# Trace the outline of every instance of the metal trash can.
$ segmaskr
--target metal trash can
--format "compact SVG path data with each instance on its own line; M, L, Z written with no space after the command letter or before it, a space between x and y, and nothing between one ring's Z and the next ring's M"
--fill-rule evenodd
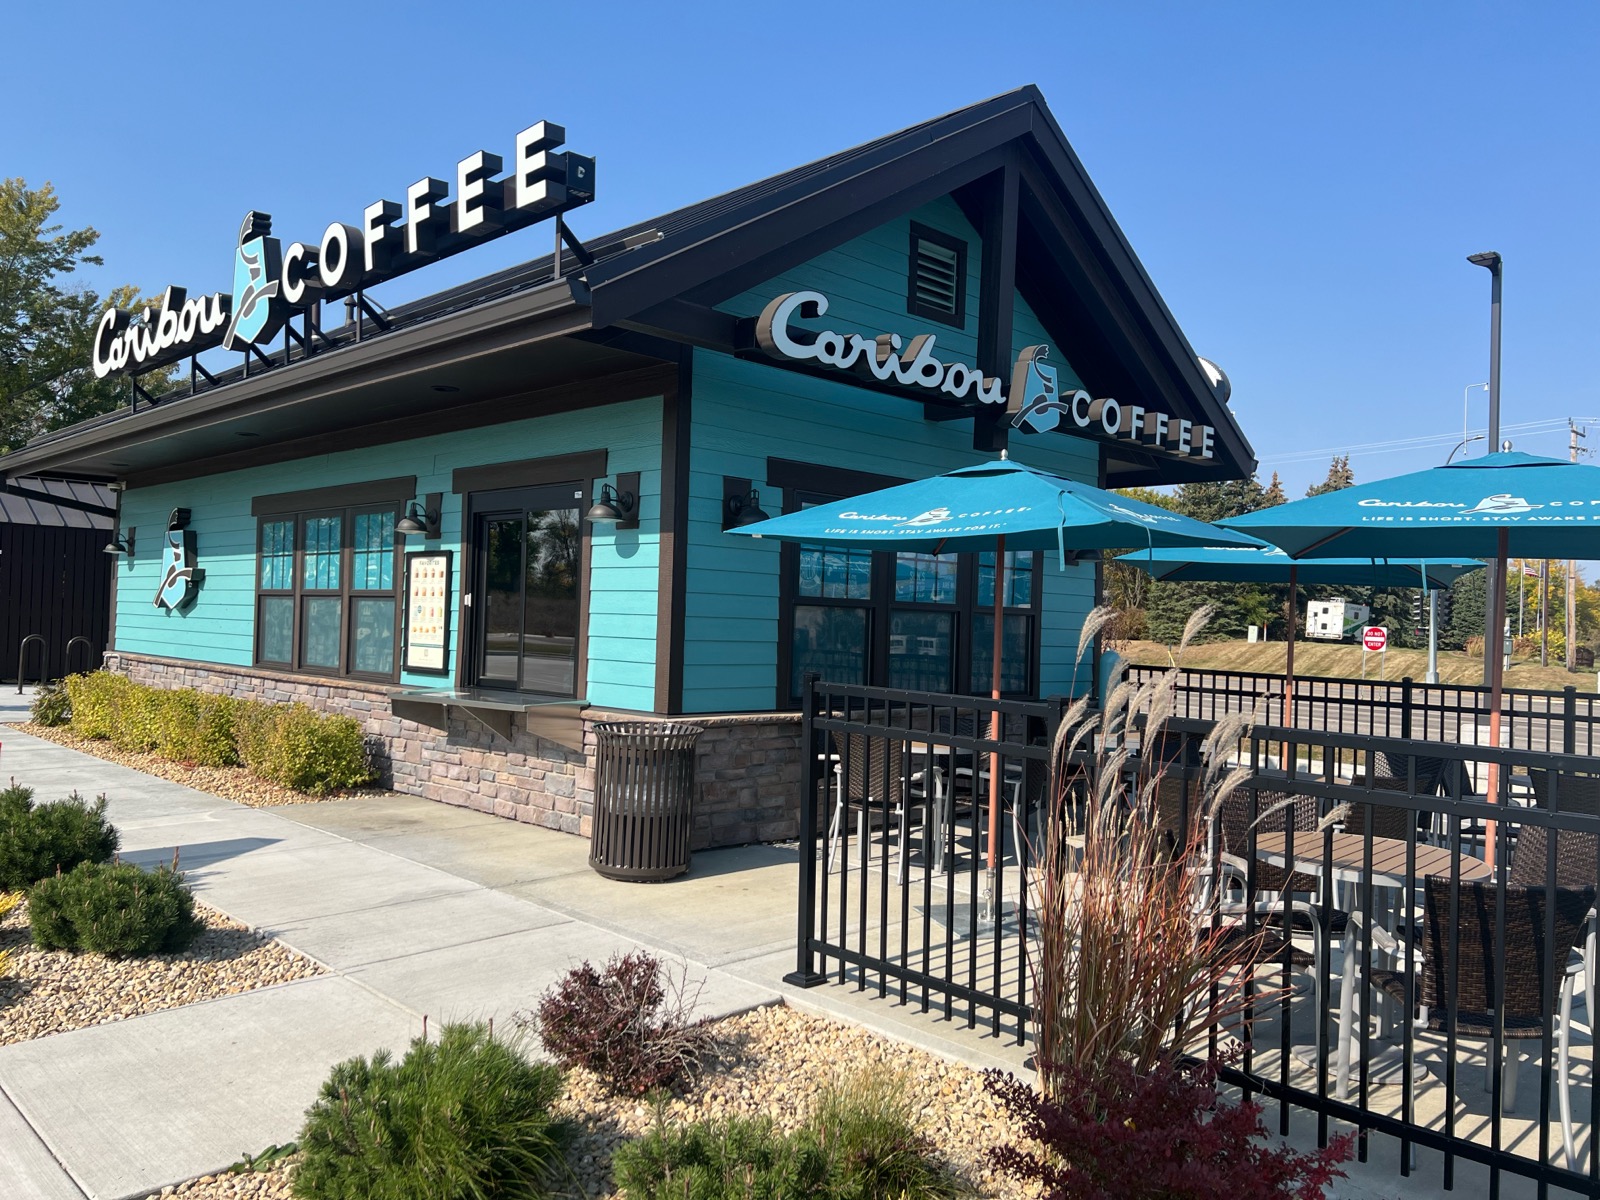
M628 881L664 881L685 872L689 865L696 740L704 730L698 726L668 722L602 722L596 724L597 750L595 801L589 862L592 868L607 878Z

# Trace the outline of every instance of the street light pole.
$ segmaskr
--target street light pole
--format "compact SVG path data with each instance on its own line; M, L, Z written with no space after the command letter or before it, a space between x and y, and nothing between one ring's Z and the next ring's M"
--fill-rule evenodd
M1487 437L1489 454L1500 450L1500 400L1501 310L1503 259L1499 253L1490 251L1467 256L1469 262L1491 272L1491 307L1489 393L1489 407ZM1484 681L1491 689L1497 702L1502 667L1501 658L1506 588L1505 555L1497 555L1490 566L1486 583L1486 621L1484 645ZM1490 717L1498 732L1498 713Z

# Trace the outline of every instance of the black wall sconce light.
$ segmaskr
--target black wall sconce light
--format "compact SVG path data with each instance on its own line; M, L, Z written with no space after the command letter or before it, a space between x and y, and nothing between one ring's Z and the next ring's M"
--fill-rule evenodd
M618 473L616 486L602 484L597 498L586 514L586 520L596 525L610 525L619 530L639 528L639 501L640 473L636 472Z
M722 530L744 527L770 518L760 506L759 492L749 479L723 476L723 499Z
M408 535L422 535L428 540L438 539L441 535L441 508L442 493L429 493L421 504L416 501L409 501L406 514L396 524L395 529L397 533Z
M135 527L129 527L123 535L119 537L114 534L113 538L103 549L106 554L121 556L126 556L130 561L134 558L135 535Z

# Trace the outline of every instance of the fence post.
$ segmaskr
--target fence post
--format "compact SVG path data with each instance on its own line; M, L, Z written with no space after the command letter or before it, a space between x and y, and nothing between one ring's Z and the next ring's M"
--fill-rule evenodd
M1401 739L1408 740L1413 738L1412 726L1413 704L1413 677L1407 676L1402 679Z
M810 988L826 982L824 976L816 971L812 946L815 935L815 906L817 882L816 810L820 768L814 719L816 714L816 688L821 676L808 672L803 678L802 699L802 789L800 804L798 914L796 970L782 977L784 982L802 988Z
M1569 685L1563 688L1563 752L1570 755L1576 753L1576 723L1577 691L1575 686Z

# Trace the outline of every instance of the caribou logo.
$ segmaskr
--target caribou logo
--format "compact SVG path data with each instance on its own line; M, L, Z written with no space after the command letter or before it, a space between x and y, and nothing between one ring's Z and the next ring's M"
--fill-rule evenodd
M278 239L270 236L271 215L251 210L241 224L235 262L233 292L236 302L222 344L225 349L244 349L242 344L255 344L270 340L282 326L284 319L283 302L280 298L281 253Z
M158 609L177 611L191 603L205 572L196 566L196 538L194 533L186 528L189 518L189 510L180 508L172 510L166 535L162 578L153 602Z
M1512 496L1507 492L1484 497L1472 508L1464 510L1463 515L1513 515L1526 513L1545 506L1540 504L1529 504L1524 498Z
M1063 413L1070 413L1070 406L1060 401L1057 371L1055 367L1044 362L1049 353L1049 346L1035 345L1023 349L1015 364L1010 392L1015 413L1011 423L1014 428L1021 428L1025 422L1033 432L1048 432L1060 426Z

